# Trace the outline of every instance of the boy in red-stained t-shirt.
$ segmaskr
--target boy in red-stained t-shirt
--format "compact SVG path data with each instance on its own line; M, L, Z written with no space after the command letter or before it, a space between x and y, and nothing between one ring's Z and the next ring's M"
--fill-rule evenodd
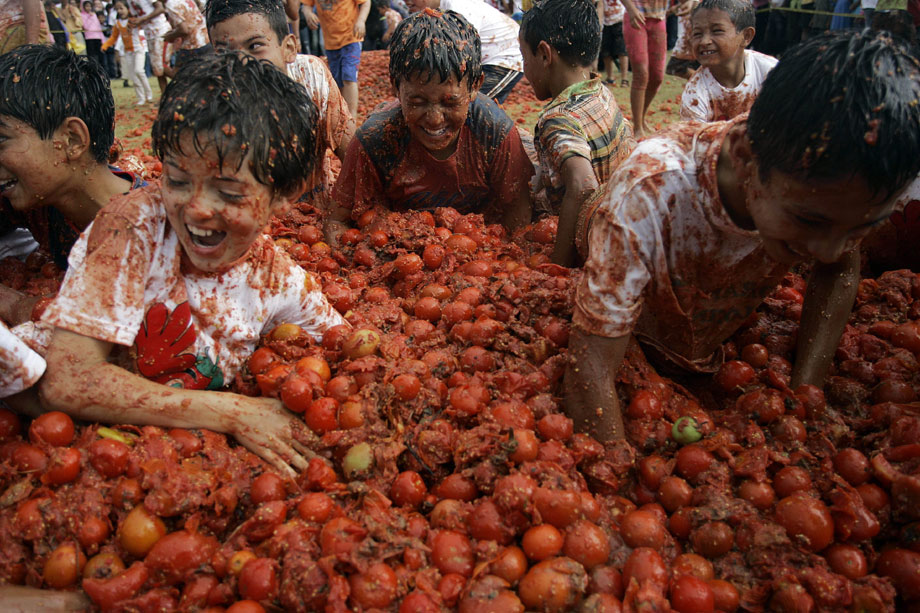
M534 171L514 123L495 103L477 94L482 80L480 41L475 29L460 14L425 9L398 24L390 45L390 80L400 102L372 114L359 129L349 147L333 196L333 210L326 224L327 239L335 242L346 222L377 206L399 210L453 207L462 213L483 213L489 221L503 223L509 230L529 222L531 213L529 182Z

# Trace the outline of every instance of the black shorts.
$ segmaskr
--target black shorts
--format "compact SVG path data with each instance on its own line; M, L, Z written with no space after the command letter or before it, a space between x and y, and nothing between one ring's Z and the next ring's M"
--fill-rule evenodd
M602 32L602 41L600 55L602 57L616 58L627 55L626 47L623 32L623 21L609 26L604 26Z

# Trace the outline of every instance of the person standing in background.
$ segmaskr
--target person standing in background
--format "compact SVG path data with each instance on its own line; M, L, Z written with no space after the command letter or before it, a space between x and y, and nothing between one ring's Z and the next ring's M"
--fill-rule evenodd
M81 18L84 38L86 45L86 55L104 67L101 49L103 37L103 29L98 17L93 9L93 4L91 0L83 0L82 5Z
M49 43L53 40L49 33L48 23L40 0L22 0L0 3L0 55L25 44Z

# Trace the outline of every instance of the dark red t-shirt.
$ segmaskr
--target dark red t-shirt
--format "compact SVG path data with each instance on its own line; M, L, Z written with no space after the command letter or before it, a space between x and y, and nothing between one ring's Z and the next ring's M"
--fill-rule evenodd
M378 205L395 210L421 210L450 206L463 213L482 213L497 220L508 205L516 200L522 190L528 190L533 168L514 123L493 101L477 96L470 106L466 121L460 132L456 150L447 160L437 160L422 146L413 140L398 105L373 113L358 130L348 149L332 198L340 206L350 210L353 218Z

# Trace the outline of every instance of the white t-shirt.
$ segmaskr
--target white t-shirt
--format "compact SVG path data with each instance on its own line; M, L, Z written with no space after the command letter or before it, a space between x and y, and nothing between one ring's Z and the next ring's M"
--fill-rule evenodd
M31 349L0 321L0 398L4 398L24 390L35 384L45 371L46 363L40 355Z
M604 0L604 13L603 26L611 26L623 22L625 14L625 6L618 0Z
M334 153L346 132L354 132L354 122L347 105L326 63L317 56L298 54L293 62L287 65L287 73L290 78L304 87L318 110L318 119L316 131L318 154L308 187L306 195L314 205L323 208L331 195L337 176L332 161Z
M452 10L460 14L474 26L480 35L483 65L495 65L521 72L523 68L523 62L518 41L519 26L512 18L480 0L440 0L440 11Z
M182 247L167 220L158 185L152 185L113 199L81 236L70 253L68 271L58 295L45 312L42 322L125 347L116 357L120 365L151 380L192 389L219 389L231 382L262 336L280 323L296 323L318 341L326 329L346 322L325 298L318 283L266 235L259 236L245 257L227 271L207 274L183 269Z
M756 98L768 73L779 62L776 58L751 50L744 50L745 76L741 83L733 88L726 88L717 81L708 68L702 68L689 79L682 93L680 114L681 120L694 120L707 122L728 120L748 111Z
M573 323L589 334L612 338L634 333L639 339L654 346L687 369L709 367L711 357L782 278L789 267L768 257L758 233L737 227L723 207L718 191L716 166L724 139L733 122L710 124L684 123L640 143L611 177L604 200L590 219L587 261L576 294Z
M171 29L164 12L142 26L147 37L160 38ZM152 0L126 0L127 6L130 16L137 18L146 16L154 11L154 6Z

